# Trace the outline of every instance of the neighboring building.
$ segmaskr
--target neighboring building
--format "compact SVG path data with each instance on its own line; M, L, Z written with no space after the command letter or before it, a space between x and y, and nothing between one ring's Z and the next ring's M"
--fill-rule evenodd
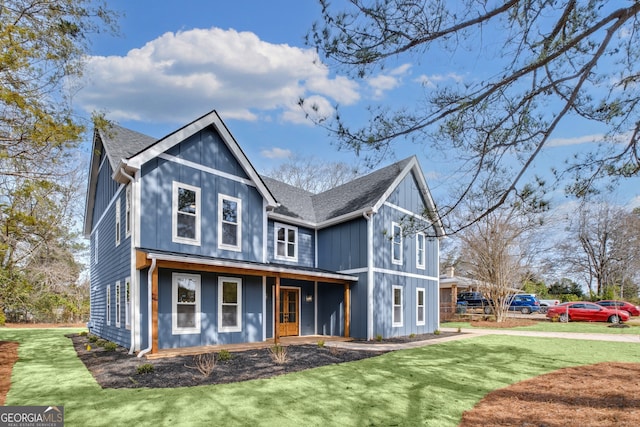
M439 237L444 234L417 158L410 157L341 186L316 195L258 174L215 110L159 140L116 126L94 132L85 217L84 231L91 243L91 332L135 351L156 352L160 349L263 341L280 337L312 335L347 336L365 339L434 332L438 327L438 285ZM428 233L408 234L401 231L408 218L414 224L423 224ZM434 222L420 216L427 211Z

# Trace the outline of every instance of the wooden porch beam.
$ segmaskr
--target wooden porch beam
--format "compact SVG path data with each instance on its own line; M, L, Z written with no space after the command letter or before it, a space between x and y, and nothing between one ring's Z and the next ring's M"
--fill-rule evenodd
M350 297L350 286L348 282L344 286L344 328L345 332L344 336L348 338L350 335L350 304L351 306Z
M279 344L280 332L280 315L279 317L280 311L280 277L276 275L275 280L275 294L274 299L275 299L274 303L275 308L274 313L274 344Z
M152 284L151 282L152 290L152 305L152 337L151 354L154 354L158 352L158 268L156 267L152 273Z

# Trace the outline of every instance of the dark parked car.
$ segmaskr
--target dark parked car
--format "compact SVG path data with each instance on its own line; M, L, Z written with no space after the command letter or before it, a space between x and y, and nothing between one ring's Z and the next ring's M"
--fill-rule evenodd
M490 314L492 310L490 303L480 292L461 292L457 297L458 304L462 304L469 308L482 308L486 314Z
M577 321L600 321L614 323L618 323L622 321L627 321L630 317L629 313L623 310L604 307L594 303L581 301L563 303L549 308L546 317L553 319L558 318L560 322Z
M539 302L537 298L530 295L514 295L510 301L509 310L512 311L519 311L523 314L531 314L529 313L540 311L541 307Z
M632 304L628 302L616 300L602 300L595 303L604 307L615 309L616 308L627 311L630 315L635 316L640 316L640 307Z

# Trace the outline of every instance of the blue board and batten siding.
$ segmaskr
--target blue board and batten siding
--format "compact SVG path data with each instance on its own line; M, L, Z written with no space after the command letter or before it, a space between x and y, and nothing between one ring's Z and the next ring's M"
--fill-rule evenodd
M158 273L158 345L160 349L210 345L233 344L247 342L258 342L264 340L262 325L264 321L262 298L262 278L257 276L232 276L242 279L242 290L241 299L242 305L241 322L242 330L238 332L218 332L218 281L219 275L214 273L191 271L181 271L186 273L199 275L201 282L200 311L201 332L193 334L172 334L172 275L176 270L160 269Z
M407 211L421 214L425 208L425 203L415 179L412 174L408 174L389 197L374 217L373 252L375 269L374 278L374 300L375 304L373 324L374 336L403 336L412 334L429 333L437 329L439 316L437 303L439 296L438 270L439 256L439 244L436 238L425 237L425 268L419 268L417 264L417 234L403 235L401 263L394 263L392 259L392 250L393 222L402 225L407 219ZM402 320L399 325L393 325L393 287L399 287L402 291ZM417 325L417 291L420 287L425 293L425 314L424 325ZM422 221L426 227L432 227L428 221L420 220L414 217L415 221ZM433 230L427 230L429 234L433 235Z
M169 152L173 158L156 158L143 165L141 176L141 215L141 247L179 253L260 262L264 261L263 247L264 211L263 198L256 187L247 183L247 177L240 165L231 155L226 146L215 132L207 128L174 147ZM200 189L201 210L200 215L200 244L196 245L173 242L172 230L173 200L173 182L189 185ZM240 199L242 204L241 208L242 234L241 251L226 250L218 248L218 198L220 194Z
M125 347L130 347L130 330L126 328L126 279L130 277L131 257L131 246L130 237L126 235L125 226L126 204L126 186L115 183L111 178L112 171L108 162L103 162L98 177L98 188L93 217L96 222L92 224L90 269L91 285L91 311L90 318L91 332ZM120 244L116 247L116 200L120 200ZM116 326L116 285L120 282L120 324ZM110 306L110 321L107 325L107 290L109 286Z

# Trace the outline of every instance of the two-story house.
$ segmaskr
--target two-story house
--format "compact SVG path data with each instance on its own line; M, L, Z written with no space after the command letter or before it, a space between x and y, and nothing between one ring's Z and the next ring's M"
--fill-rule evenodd
M440 236L444 233L417 158L411 157L320 194L313 194L258 174L215 110L158 140L115 125L94 132L83 232L90 238L91 316L89 324L91 332L142 354L168 348L265 341L285 336L327 335L366 339L434 332L439 326L438 265ZM409 234L402 231L407 222L424 225L425 232Z

